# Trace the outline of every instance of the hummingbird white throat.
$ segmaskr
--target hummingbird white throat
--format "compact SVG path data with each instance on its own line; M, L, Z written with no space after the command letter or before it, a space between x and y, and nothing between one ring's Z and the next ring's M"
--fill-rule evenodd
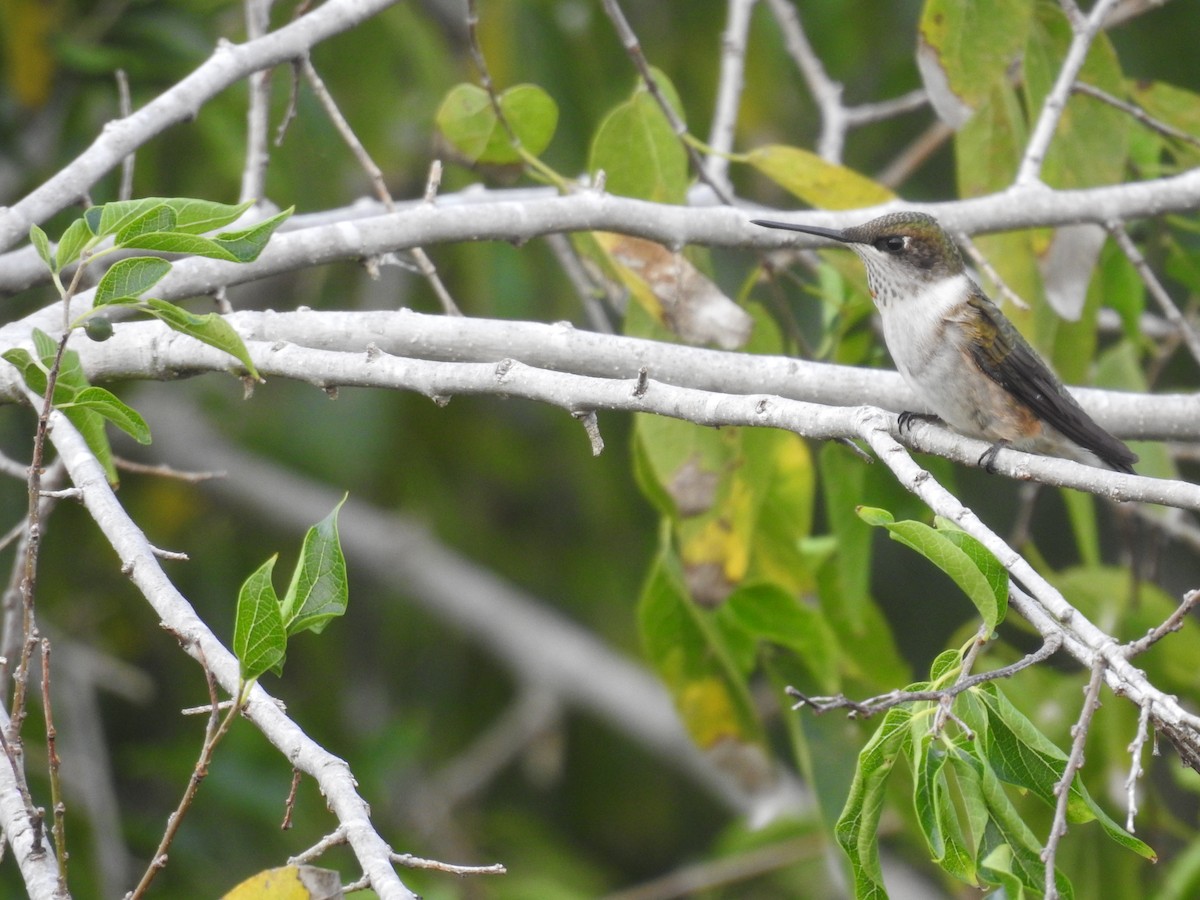
M842 230L755 219L754 224L822 236L845 244L865 263L870 291L881 317L884 340L901 376L921 401L951 428L965 435L993 442L978 462L992 472L997 452L1004 447L1101 462L1116 470L1131 473L1138 456L1098 424L1084 410L1014 326L967 273L958 247L932 216L916 212L897 212ZM900 428L910 427L916 412L901 412Z

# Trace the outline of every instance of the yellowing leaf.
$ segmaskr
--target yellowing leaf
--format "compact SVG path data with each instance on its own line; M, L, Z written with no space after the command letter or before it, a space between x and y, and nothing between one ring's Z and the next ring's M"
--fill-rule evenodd
M221 900L340 900L343 896L339 874L335 871L311 866L299 866L292 865L262 871L248 878L226 894Z
M685 341L696 344L712 343L724 349L738 349L749 339L753 319L681 254L672 252L658 243L625 235L597 232L593 235L624 285L643 308Z
M1019 56L1029 32L1032 6L1027 0L927 0L923 8L919 29L917 62L932 103L941 118L955 128L964 124L989 95L994 84L1004 81L1007 69Z
M894 193L866 176L846 167L828 161L807 150L783 145L768 145L755 150L741 158L794 195L812 206L827 209L850 209L878 205L895 199Z

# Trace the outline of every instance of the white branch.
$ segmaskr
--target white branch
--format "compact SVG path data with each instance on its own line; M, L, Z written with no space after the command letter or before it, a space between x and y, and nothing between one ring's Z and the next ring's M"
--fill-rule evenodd
M1118 0L1097 0L1085 19L1077 25L1072 23L1074 35L1066 56L1060 68L1054 85L1044 100L1040 115L1027 144L1015 181L1016 186L1022 188L1034 187L1040 183L1040 174L1047 150L1070 97L1072 86L1085 61L1093 40L1103 27L1108 15Z
M534 367L602 378L636 379L643 366L655 381L692 389L733 394L767 394L831 406L856 406L868 403L896 412L922 409L897 372L806 361L794 358L720 351L578 330L568 325L438 316L409 311L309 312L238 312L228 318L245 340L259 345L252 351L257 365L267 366L265 372L322 384L350 384L361 378L386 379L359 364L371 345L389 355L458 362L493 363L510 357ZM225 371L235 364L231 357L179 335L154 322L118 323L110 340L99 344L74 335L70 346L79 353L86 372L95 381L172 378L207 371ZM1200 440L1200 399L1191 394L1149 395L1078 388L1072 392L1099 423L1125 438ZM296 368L273 346L281 342L315 350L346 351L321 368L303 368L317 360L301 353ZM15 370L0 366L0 396L13 397L20 387ZM951 444L937 441L942 429L917 426L912 434L944 453ZM972 442L963 454L983 452ZM411 389L409 384L379 384Z
M57 863L49 832L49 824L45 819L38 825L31 821L23 793L24 771L18 771L8 756L0 750L0 829L14 856L25 888L31 900L57 900L60 896ZM5 733L9 733L9 718L6 711L0 707L0 728Z
M710 130L709 145L715 151L706 158L708 176L718 183L732 195L732 187L728 180L729 161L726 154L733 150L734 137L743 86L747 39L752 11L758 0L728 0L728 17L721 43L721 63L712 123Z

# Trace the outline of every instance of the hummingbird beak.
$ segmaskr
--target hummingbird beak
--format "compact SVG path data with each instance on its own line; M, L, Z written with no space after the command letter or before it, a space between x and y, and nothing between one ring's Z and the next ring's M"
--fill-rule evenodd
M837 230L820 227L770 220L753 219L752 224L778 229L795 231L828 238L843 243L855 243L844 232Z

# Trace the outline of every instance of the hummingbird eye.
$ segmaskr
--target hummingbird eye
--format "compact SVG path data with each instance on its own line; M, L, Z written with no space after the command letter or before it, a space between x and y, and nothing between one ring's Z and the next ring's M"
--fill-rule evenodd
M907 242L904 236L900 235L889 235L877 239L874 244L875 248L881 251L892 253L899 253L905 249Z

